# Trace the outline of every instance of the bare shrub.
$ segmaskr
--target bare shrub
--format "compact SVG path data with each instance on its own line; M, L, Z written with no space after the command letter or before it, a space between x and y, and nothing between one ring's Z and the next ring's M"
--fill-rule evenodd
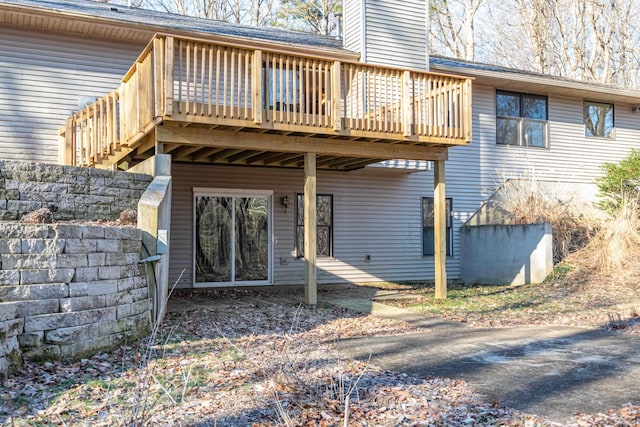
M21 217L20 222L30 224L49 224L54 222L53 214L50 209L46 208L42 208L35 211L30 212Z
M596 221L579 213L577 208L571 199L562 198L543 186L531 173L523 179L515 181L509 181L505 183L500 191L501 198L497 202L500 207L508 213L510 224L529 224L548 223L552 225L554 263L558 263L568 255L586 246L597 227Z
M612 213L610 217L603 221L598 230L589 243L584 249L577 261L581 263L584 268L593 271L610 273L625 268L636 262L637 255L640 250L640 219L638 215L640 204L638 200L627 200L622 203L617 211Z
M125 209L120 213L119 218L119 222L124 225L136 225L137 223L137 213L135 210L131 209Z

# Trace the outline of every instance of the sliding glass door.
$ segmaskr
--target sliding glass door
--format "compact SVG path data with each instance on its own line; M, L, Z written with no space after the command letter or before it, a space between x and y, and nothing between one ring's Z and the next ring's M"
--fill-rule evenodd
M271 207L272 193L261 191L244 191L195 189L194 197L194 286L218 286L266 284L271 283Z

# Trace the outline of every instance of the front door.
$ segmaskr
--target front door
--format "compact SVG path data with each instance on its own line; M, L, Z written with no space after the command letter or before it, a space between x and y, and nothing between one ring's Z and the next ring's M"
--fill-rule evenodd
M263 191L200 189L195 189L194 196L194 287L271 284L271 209L272 193Z

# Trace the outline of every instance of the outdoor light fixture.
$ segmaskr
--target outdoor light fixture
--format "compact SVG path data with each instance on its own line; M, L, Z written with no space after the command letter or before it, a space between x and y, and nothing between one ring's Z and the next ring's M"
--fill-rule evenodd
M289 202L288 196L281 196L280 200L281 204L285 209L288 208Z

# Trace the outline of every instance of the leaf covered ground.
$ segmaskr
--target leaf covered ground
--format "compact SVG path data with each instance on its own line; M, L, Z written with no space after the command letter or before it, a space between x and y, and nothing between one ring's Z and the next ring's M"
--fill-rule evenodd
M611 329L640 336L640 265L614 274L593 273L580 269L574 270L570 264L561 264L550 278L542 284L515 286L454 286L449 289L447 300L435 300L432 286L420 283L412 284L393 284L375 285L383 289L383 295L378 300L383 303L405 308L422 314L439 316L449 320L461 322L473 327L514 326L519 325L568 325Z
M0 423L13 426L57 425L62 426L150 425L157 426L342 426L346 417L348 426L476 426L480 425L545 426L555 424L531 414L525 414L503 407L497 402L482 402L467 383L439 378L414 378L398 372L386 371L370 364L340 358L340 339L373 334L383 335L411 332L412 327L402 322L385 320L337 308L300 308L292 305L266 304L213 310L202 309L169 315L154 341L144 340L73 363L52 362L42 364L26 363L18 373L4 380L0 389ZM571 425L626 426L640 425L639 407L627 406L605 414L576 416Z

